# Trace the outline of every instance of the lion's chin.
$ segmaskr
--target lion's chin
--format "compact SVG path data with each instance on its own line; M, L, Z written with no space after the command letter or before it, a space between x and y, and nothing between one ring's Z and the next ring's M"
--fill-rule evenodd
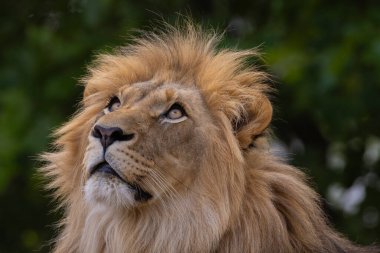
M106 162L102 162L96 166L96 168L92 171L90 176L86 182L84 189L86 201L90 204L105 204L108 206L124 207L126 208L135 206L138 204L146 202L153 197L152 195L144 190L138 185L127 182Z

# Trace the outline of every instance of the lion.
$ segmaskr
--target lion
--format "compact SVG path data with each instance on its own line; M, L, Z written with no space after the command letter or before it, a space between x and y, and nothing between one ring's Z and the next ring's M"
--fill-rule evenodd
M88 69L88 74L81 80L85 88L78 112L55 133L54 151L42 155L47 164L40 170L48 178L47 188L52 189L64 212L53 251L57 253L80 252L130 252L134 253L183 252L285 253L290 252L378 252L378 248L357 246L345 239L331 227L321 209L320 197L309 185L305 174L271 154L268 148L269 130L273 110L269 97L272 91L267 74L248 63L251 58L259 56L257 50L237 50L218 47L221 37L216 31L207 31L190 23L184 26L169 26L157 32L147 32L130 43L110 53L100 54Z

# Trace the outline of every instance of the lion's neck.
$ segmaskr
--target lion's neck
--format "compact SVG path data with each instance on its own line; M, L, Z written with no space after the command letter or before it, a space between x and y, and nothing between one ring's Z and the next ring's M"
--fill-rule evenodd
M206 200L198 199L196 208L194 208L194 201L190 201L190 198L183 198L170 203L160 204L160 206L151 207L147 210L137 211L132 211L112 210L104 206L98 206L90 211L85 222L83 233L80 242L80 252L125 252L128 248L128 252L210 252L215 248L227 224L226 218L219 214L218 207Z

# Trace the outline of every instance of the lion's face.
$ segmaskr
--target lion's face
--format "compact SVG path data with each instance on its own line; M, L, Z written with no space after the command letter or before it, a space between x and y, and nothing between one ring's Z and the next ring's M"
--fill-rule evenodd
M128 207L150 203L160 198L173 197L173 192L183 187L190 185L205 156L207 147L206 143L212 143L215 136L212 118L203 102L199 91L194 87L188 87L175 84L157 84L150 81L123 86L116 90L108 101L98 101L106 106L98 114L89 134L87 147L84 161L86 172L85 192L86 200L90 202L103 203L109 206Z

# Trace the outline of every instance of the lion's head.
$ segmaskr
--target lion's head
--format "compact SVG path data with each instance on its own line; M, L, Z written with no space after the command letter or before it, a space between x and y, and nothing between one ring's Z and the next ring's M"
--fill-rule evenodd
M208 35L201 38L195 30L188 30L193 33L185 37L181 34L176 33L159 41L153 37L139 41L138 45L123 48L115 55L102 55L98 57L97 62L90 70L90 74L85 78L84 109L81 116L85 122L70 130L81 136L85 150L78 150L74 157L83 157L83 181L86 200L93 203L126 208L143 205L169 198L181 189L190 190L202 179L217 188L215 173L231 173L218 168L215 163L228 164L236 163L232 167L242 166L243 161L242 154L267 127L271 119L272 108L264 93L269 89L264 83L266 75L257 71L251 71L245 62L246 58L252 55L254 51L227 51L216 53L214 47L217 37ZM68 128L78 121L78 116L65 127Z
M245 125L251 123L250 129L245 130L251 139L242 145L247 145L253 141L252 137L261 133L269 123L271 109L265 97L258 92L249 98L259 105L249 118L241 116L246 114L244 103L252 104L248 97L241 101L246 94L237 94L234 103L232 118L228 119L223 112L225 104L219 99L217 90L207 97L200 91L211 84L205 80L195 78L203 68L210 69L204 62L197 62L194 58L190 73L183 73L180 78L190 75L189 81L179 80L175 77L158 78L153 76L146 80L127 81L130 73L126 70L120 73L120 80L110 79L102 84L107 88L102 93L102 98L96 99L96 106L101 109L92 116L90 128L85 131L89 136L84 159L85 175L85 197L91 202L127 208L174 197L178 191L192 189L200 180L217 187L214 173L220 173L213 163L217 158L225 163L238 162L242 158L237 136ZM173 70L172 61L155 65L151 73L170 75ZM234 70L223 70L223 65L213 67L225 74ZM229 81L236 85L242 84L239 79ZM254 86L255 79L250 83L246 83L247 87ZM239 125L234 133L232 122ZM259 113L266 113L265 120ZM91 96L100 96L97 92ZM91 90L91 79L88 84ZM225 80L224 85L229 85Z
M249 65L246 60L257 53L251 50L241 51L216 48L218 37L213 33L205 33L191 25L185 29L168 28L165 32L145 35L133 44L122 48L113 53L99 55L83 81L85 88L80 110L69 122L57 131L56 152L46 154L47 166L42 170L51 180L49 186L55 189L65 211L62 231L55 248L57 252L211 252L304 252L320 248L325 252L346 243L328 227L318 206L318 197L305 183L302 174L272 157L263 144L272 115L272 107L267 97L268 88L266 74Z

